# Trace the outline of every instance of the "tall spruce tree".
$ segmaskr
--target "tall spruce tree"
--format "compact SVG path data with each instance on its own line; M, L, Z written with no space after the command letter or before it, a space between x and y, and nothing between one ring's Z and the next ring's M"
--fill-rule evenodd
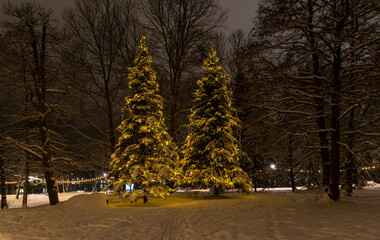
M130 68L129 81L129 87L131 91L131 95L125 98L126 104L122 111L127 115L118 128L121 133L111 158L111 166L112 170L109 174L109 178L113 182L107 187L113 187L116 194L121 192L124 184L134 184L139 190L129 194L130 201L135 201L139 198L144 198L144 204L148 199L148 197L166 197L172 189L169 186L164 184L165 179L173 182L175 166L178 156L176 152L176 147L167 131L164 121L163 110L163 100L159 93L159 86L156 80L156 74L151 67L152 58L148 53L145 37L142 35L139 46L137 58L135 60L135 66Z
M232 115L231 98L232 93L229 84L230 80L219 60L214 49L210 49L209 57L204 63L203 78L197 82L199 87L196 91L192 112L189 117L190 123L189 125L190 133L186 139L182 151L184 158L181 162L181 166L184 176L184 185L196 187L209 187L213 189L213 194L218 195L223 188L239 188L246 192L250 191L251 183L247 175L239 166L239 162L246 155L240 150L238 142L233 135L233 126L238 127L238 119Z

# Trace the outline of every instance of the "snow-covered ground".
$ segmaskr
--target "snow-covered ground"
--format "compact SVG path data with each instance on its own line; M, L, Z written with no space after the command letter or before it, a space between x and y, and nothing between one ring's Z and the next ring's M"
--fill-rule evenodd
M28 197L28 207L33 207L43 205L48 205L49 203L48 195L46 194L29 194ZM7 195L7 200L8 208L20 208L22 204L22 194L20 194L19 199L16 199L16 195ZM76 195L84 194L84 192L70 192L66 193L59 193L59 198L60 202L63 202Z
M380 233L380 188L378 184L362 190L354 191L355 196L350 198L344 197L336 203L322 198L316 191L299 191L295 193L283 191L272 191L252 194L248 196L234 193L227 194L228 198L222 199L204 199L193 194L193 198L186 198L183 193L178 193L165 200L153 200L144 205L140 204L136 207L113 207L107 206L104 194L90 194L75 196L66 201L55 206L41 206L25 209L9 209L0 211L0 240L32 239L77 240L87 239L91 240L120 239L182 239L289 239L379 239Z

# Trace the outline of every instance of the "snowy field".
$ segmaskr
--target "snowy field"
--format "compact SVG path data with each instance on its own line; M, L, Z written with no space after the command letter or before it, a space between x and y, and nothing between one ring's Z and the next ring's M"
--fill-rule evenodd
M48 205L49 203L48 195L46 194L29 194L28 197L28 207L33 207L43 205ZM22 204L22 194L20 194L19 199L16 199L16 195L7 195L7 200L8 208L20 208ZM63 202L74 196L84 194L84 192L71 192L67 193L59 193L59 198L60 202ZM0 240L2 240L1 237Z
M293 194L286 189L252 194L248 196L234 193L227 194L228 198L220 199L205 199L192 193L192 198L187 197L184 193L178 193L165 200L152 200L145 205L139 204L135 207L114 207L125 204L113 201L113 207L107 206L104 194L85 194L73 197L66 201L55 206L44 205L26 209L7 209L0 212L0 240L27 240L31 239L78 240L86 239L91 240L103 240L110 239L114 240L163 239L194 239L198 240L207 239L327 239L380 239L380 188L378 185L354 192L355 196L350 198L343 197L340 201L334 202L324 199L315 191L299 191ZM47 198L35 196L34 204L37 205L38 199L47 204ZM70 194L64 194L68 198Z

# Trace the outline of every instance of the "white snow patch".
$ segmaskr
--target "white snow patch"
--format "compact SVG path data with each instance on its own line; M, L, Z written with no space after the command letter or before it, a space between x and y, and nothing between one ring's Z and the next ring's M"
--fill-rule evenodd
M28 207L34 207L44 205L48 205L49 203L49 199L47 194L28 194ZM16 195L7 195L7 200L8 208L20 208L22 205L22 195L19 196L19 199L16 199ZM70 198L74 196L83 194L87 194L89 193L77 192L69 192L67 193L59 193L59 201L62 202L66 201ZM1 237L0 240L2 240Z
M366 186L364 186L364 189L368 189L368 190L372 189L376 189L380 188L380 183L377 183L373 181L367 181Z

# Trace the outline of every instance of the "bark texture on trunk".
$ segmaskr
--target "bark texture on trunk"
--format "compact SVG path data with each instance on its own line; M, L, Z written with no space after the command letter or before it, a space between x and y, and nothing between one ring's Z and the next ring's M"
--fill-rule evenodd
M23 197L22 204L22 208L27 207L27 203L29 190L29 171L30 173L29 164L31 155L27 152L25 152L24 175ZM30 99L30 94L28 89L27 72L26 74L27 59L24 55L22 68L23 72L25 89L25 114L28 115L30 114L30 108L29 103L30 105L29 97ZM25 142L28 146L30 143L30 134L31 124L29 120L25 126L25 132L26 138Z
M340 144L339 146L340 138L340 133L341 129L340 122L340 109L341 101L340 97L341 83L339 75L340 75L341 65L341 45L337 45L334 53L333 74L332 84L333 90L331 100L332 105L331 110L331 127L333 130L331 138L331 154L330 152L331 160L331 174L329 190L329 197L333 200L337 201L340 197L339 189L340 171Z
M353 178L355 169L354 158L354 157L351 151L353 151L353 136L351 133L348 137L348 146L349 150L347 153L346 172L346 180L345 187L346 195L348 196L352 196L353 190L353 186L352 188L353 182ZM353 131L354 127L354 109L352 109L349 114L349 120L348 125L349 131Z
M172 136L173 140L177 142L179 140L176 138L177 126L177 114L178 108L177 104L178 98L178 91L177 87L173 86L172 85L171 94L171 98L169 102L169 134ZM173 80L176 81L178 80Z
M338 119L340 113L340 109L338 105L339 104L339 100L337 100L338 96L334 96L333 99L332 115L331 124L333 131L331 139L331 174L329 190L329 197L333 200L337 201L339 199L340 195L339 190L340 168L340 148L339 144L340 138L340 122ZM337 94L332 94L335 95Z
M22 207L27 207L27 203L29 190L29 159L29 155L30 154L26 153L27 157L26 158L24 172L24 189L23 196Z
M293 193L296 189L295 180L294 176L293 165L293 147L294 137L293 135L289 135L288 148L288 161L290 170L289 173L291 183L292 191Z
M333 17L338 20L336 22L334 35L335 41L332 54L333 55L332 72L332 79L331 83L332 87L331 100L331 127L333 130L331 137L331 150L330 154L331 160L331 173L329 191L329 197L336 201L340 198L339 188L340 172L340 145L341 125L340 121L341 107L342 102L341 97L342 82L341 82L342 60L342 46L343 42L341 38L344 29L344 25L347 19L350 8L350 1L346 0L342 0L338 2L342 4L336 6L333 10Z
M313 72L314 76L315 98L314 97L316 114L317 115L316 122L319 130L318 134L319 138L320 150L322 166L322 183L324 192L328 193L330 178L330 161L328 147L328 141L326 127L325 106L326 104L322 97L323 96L322 91L323 87L323 83L320 77L321 76L320 61L320 57L318 53L319 50L315 35L313 31L314 27L313 23L314 13L314 1L310 0L308 2L308 15L309 13L308 22L308 26L310 30L310 42L313 54L312 53Z
M5 174L4 163L2 156L2 151L0 151L0 184L1 202L1 209L3 209L7 207L6 194Z
M30 34L32 38L32 44L34 64L33 73L33 79L35 87L35 94L37 98L33 100L33 103L39 114L39 120L38 118L42 155L41 160L46 182L46 186L49 197L49 201L50 205L54 205L58 203L58 191L55 180L51 157L51 143L49 137L48 118L50 111L47 105L46 95L47 89L47 83L45 67L46 61L47 26L47 23L44 23L41 28L41 39L38 40L33 26L29 25Z

